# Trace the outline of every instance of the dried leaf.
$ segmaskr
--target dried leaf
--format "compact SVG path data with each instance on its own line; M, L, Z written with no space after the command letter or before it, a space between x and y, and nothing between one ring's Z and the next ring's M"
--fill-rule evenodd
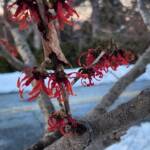
M63 53L60 47L58 36L55 28L53 24L51 24L51 28L50 28L48 33L47 35L47 39L44 39L43 37L42 41L44 50L44 55L46 61L52 53L55 53L57 57L57 59L61 62L65 64L70 65Z

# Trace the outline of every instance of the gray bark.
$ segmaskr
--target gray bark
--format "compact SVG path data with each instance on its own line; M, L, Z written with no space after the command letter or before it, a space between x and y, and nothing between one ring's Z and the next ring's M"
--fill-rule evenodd
M20 55L26 65L31 66L35 66L37 63L35 58L29 47L29 46L21 34L19 34L18 29L15 29L11 28L11 32L14 38L14 40L16 44L15 44Z
M4 23L9 31L10 31L14 39L15 44L17 48L18 52L20 55L25 64L25 65L30 66L31 66L31 67L36 65L37 64L36 59L31 50L28 44L24 38L21 34L22 33L19 33L18 29L14 28L12 28L10 24L5 20L4 19Z
M11 25L6 21L5 20L5 24L7 28L11 33L14 38L15 44L15 45L17 48L18 52L20 55L24 63L23 64L23 66L20 66L22 63L18 60L17 59L12 57L13 56L8 55L7 52L3 52L3 55L4 57L7 53L7 56L6 58L9 63L16 66L18 70L22 71L24 66L28 66L32 67L36 65L37 65L37 63L35 57L32 52L29 46L25 40L21 35L17 29L15 29L11 28ZM53 105L49 99L49 98L46 94L42 92L39 99L39 105L43 113L45 121L45 134L47 131L47 123L49 114L53 111L54 111L54 109Z

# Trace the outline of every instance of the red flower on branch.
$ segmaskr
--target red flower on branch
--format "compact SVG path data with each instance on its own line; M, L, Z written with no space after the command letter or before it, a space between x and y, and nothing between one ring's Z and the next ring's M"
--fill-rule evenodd
M48 81L48 89L52 92L52 96L50 97L57 98L61 101L63 102L64 100L64 93L67 92L69 96L70 95L76 95L73 92L72 86L69 80L68 79L67 75L63 72L61 73L63 74L59 73L51 73L48 78L49 78Z
M74 8L73 9L69 3L71 2L68 0L65 1L61 0L57 0L56 5L55 3L56 7L56 10L55 8L56 14L56 18L57 18L61 29L63 29L64 25L64 24L73 25L73 22L69 19L75 14L78 18L79 16L77 12L76 12Z
M70 116L65 114L63 111L57 111L59 112L55 112L50 115L48 121L48 131L51 132L60 131L62 135L66 136L70 136L70 135L74 134L75 128L77 128L78 124L77 121Z
M135 54L134 56L133 52L125 50L119 49L115 50L113 53L109 54L111 53L106 53L95 66L98 70L102 72L103 71L107 73L109 68L112 68L110 69L116 70L119 66L123 65L127 65L134 60L135 60Z
M96 58L95 53L95 49L88 49L88 51L86 52L81 53L81 54L78 59L78 64L81 68L76 74L76 78L80 78L81 80L82 85L85 86L93 86L94 84L93 79L97 80L101 80L99 79L103 77L102 71L101 73L98 69L99 68L94 67L94 65L92 65L92 64ZM83 58L84 58L83 63L81 63L82 59Z
M127 65L134 60L135 60L135 55L130 51L119 49L114 50L113 52L109 51L106 51L105 53L96 64L93 64L93 63L98 56L99 55L98 50L94 49L90 49L86 52L81 53L81 54L78 60L78 65L82 68L78 71L80 72L74 73L76 74L76 78L80 78L83 86L93 86L94 84L93 79L100 81L101 78L103 78L103 74L108 72L109 67L110 68L114 70L116 70L119 66L123 65ZM81 62L82 60L82 64Z
M41 72L36 69L37 68L30 69L32 68L29 68L25 70L25 76L22 78L18 78L17 85L17 86L19 89L19 94L22 99L23 97L24 88L30 86L33 82L34 86L30 92L28 94L29 96L28 101L31 101L35 99L39 96L40 92L43 91L48 95L51 95L51 93L49 89L45 86L44 79L46 79L48 75L46 72Z
M28 23L32 20L36 22L37 24L40 20L40 17L38 9L38 6L36 0L29 1L27 0L18 0L12 4L8 6L8 9L10 9L14 7L15 6L17 7L14 14L11 17L12 21L14 21L18 23L19 24L19 28L20 30L27 29L28 27Z

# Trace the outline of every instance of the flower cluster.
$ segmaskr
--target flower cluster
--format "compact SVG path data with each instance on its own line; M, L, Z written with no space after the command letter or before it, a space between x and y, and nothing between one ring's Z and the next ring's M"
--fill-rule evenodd
M58 72L50 74L48 81L48 88L51 89L52 95L52 97L57 98L62 102L64 102L64 95L63 97L65 90L68 94L69 95L76 95L73 92L72 86L69 80L68 79L69 75L67 78L67 75L63 72Z
M31 20L38 24L42 24L42 17L40 13L40 10L38 2L35 0L17 0L12 4L7 7L10 9L11 9L15 7L15 6L17 7L14 14L11 17L13 21L18 22L19 26L19 29L22 30L28 28L28 25ZM57 19L61 28L63 28L64 24L68 24L71 25L73 24L71 20L70 19L75 13L78 17L78 15L74 8L71 7L70 0L56 0L52 1L48 1L44 3L43 2L44 13L47 23L47 24L52 20ZM54 10L54 13L52 13L52 10Z
M72 88L72 83L68 80L72 78L79 79L81 79L82 85L87 86L91 86L95 85L93 79L100 80L103 76L104 73L107 73L109 68L115 70L121 65L127 65L135 59L135 55L130 51L127 51L122 49L118 49L111 51L105 51L101 56L102 52L101 50L93 49L89 49L88 51L81 54L78 60L78 65L79 63L80 68L78 72L72 72L68 74L67 74L62 70L64 69L60 70L57 69L53 72L47 73L49 72L43 71L35 67L33 68L28 68L24 69L25 75L22 79L20 77L18 80L17 85L19 89L19 93L22 98L23 96L23 92L25 87L29 86L32 82L34 86L32 89L29 93L29 101L36 99L39 95L41 91L44 91L48 96L52 98L56 98L59 102L61 108L60 111L53 112L49 117L48 124L49 125L48 130L51 132L60 131L62 135L68 136L77 133L77 131L80 125L76 120L71 117L70 112L66 109L68 109L65 104L66 100L65 93L69 95L75 95ZM45 82L46 78L48 81L47 85ZM97 57L100 56L102 57Z
M76 78L80 78L83 86L93 86L94 84L93 79L97 80L99 81L102 77L103 79L103 74L108 72L109 67L110 68L114 70L116 70L119 66L123 65L127 65L135 59L135 55L130 51L125 50L121 49L117 49L113 51L106 51L104 55L94 64L93 64L94 62L97 58L99 54L101 54L102 51L98 52L100 50L93 49L89 49L88 51L81 54L78 60L78 65L82 68L76 74ZM81 63L82 59L82 57L84 58L83 63Z
M63 111L60 111L52 113L49 117L48 124L48 128L49 132L61 131L60 132L61 134L66 136L70 136L70 135L74 134L74 132L78 125L77 121L70 116L65 114Z
M111 68L113 70L117 70L118 67L122 65L127 65L131 63L135 58L135 54L134 56L133 52L121 49L117 49L115 50L111 53L106 53L99 61L94 67L96 68L96 70L103 72L103 71L107 73L109 68Z
M30 92L29 93L29 99L27 100L31 101L35 99L39 96L40 92L43 91L48 95L51 95L51 93L49 89L45 86L44 80L47 78L48 74L46 72L42 72L38 71L36 67L32 68L27 68L24 70L25 74L26 75L22 78L18 78L17 85L17 86L19 90L19 94L22 99L23 97L24 88L29 86L29 85L33 84L34 86Z
M51 98L57 98L62 102L64 101L64 97L63 94L65 90L68 94L69 95L74 95L72 88L72 86L70 82L67 77L67 76L64 72L60 73L59 72L55 73L48 73L45 71L40 71L35 67L33 68L27 68L24 70L25 74L23 78L18 78L17 85L17 86L19 89L19 93L21 98L23 98L23 96L24 88L29 86L32 84L33 84L33 88L32 89L29 93L29 99L27 100L31 101L35 99L39 96L40 92L43 91ZM45 80L48 79L48 84L49 85L45 84Z

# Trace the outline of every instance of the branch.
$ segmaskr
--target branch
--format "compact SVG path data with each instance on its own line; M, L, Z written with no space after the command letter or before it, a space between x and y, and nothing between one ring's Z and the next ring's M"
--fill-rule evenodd
M24 68L24 65L21 61L14 57L7 51L3 48L1 48L0 51L0 53L9 63L10 64L16 69L20 71Z
M50 134L52 135L46 136L41 139L36 143L31 146L30 148L26 149L27 150L42 150L53 143L61 137L61 134L57 132L55 133Z
M21 37L21 33L18 32L18 29L12 28L10 24L5 20L4 23L7 28L11 33L14 39L15 44L17 48L18 52L23 60L25 64L26 65L31 66L35 66L37 64L36 59L31 51L31 50L29 46L23 37L22 35Z
M127 74L120 78L110 90L102 99L101 103L97 105L95 109L94 110L94 111L98 111L103 109L104 110L106 109L114 103L114 102L121 94L126 88L128 86L134 81L141 75L145 72L146 67L149 62L150 64L150 46L139 59L135 65Z
M106 136L111 135L118 132L120 133L130 127L130 126L140 122L145 118L150 116L150 109L149 111L150 101L149 99L150 95L150 89L149 89L142 92L138 96L127 103L120 106L117 109L105 114L101 115L100 116L98 112L92 115L92 117L88 117L84 118L88 123L91 127L93 131L92 130L93 135L94 136L90 135L90 130L89 130L81 136L76 136L68 138L64 137L54 143L50 146L45 149L46 150L72 150L84 150L88 142L90 136L93 145L97 140L97 138L101 139L104 141L106 137ZM91 150L95 149L91 146L92 145L88 146L93 148L89 149L88 148L86 149ZM98 143L99 145L100 147L100 143ZM100 149L100 148L101 147L97 148Z

